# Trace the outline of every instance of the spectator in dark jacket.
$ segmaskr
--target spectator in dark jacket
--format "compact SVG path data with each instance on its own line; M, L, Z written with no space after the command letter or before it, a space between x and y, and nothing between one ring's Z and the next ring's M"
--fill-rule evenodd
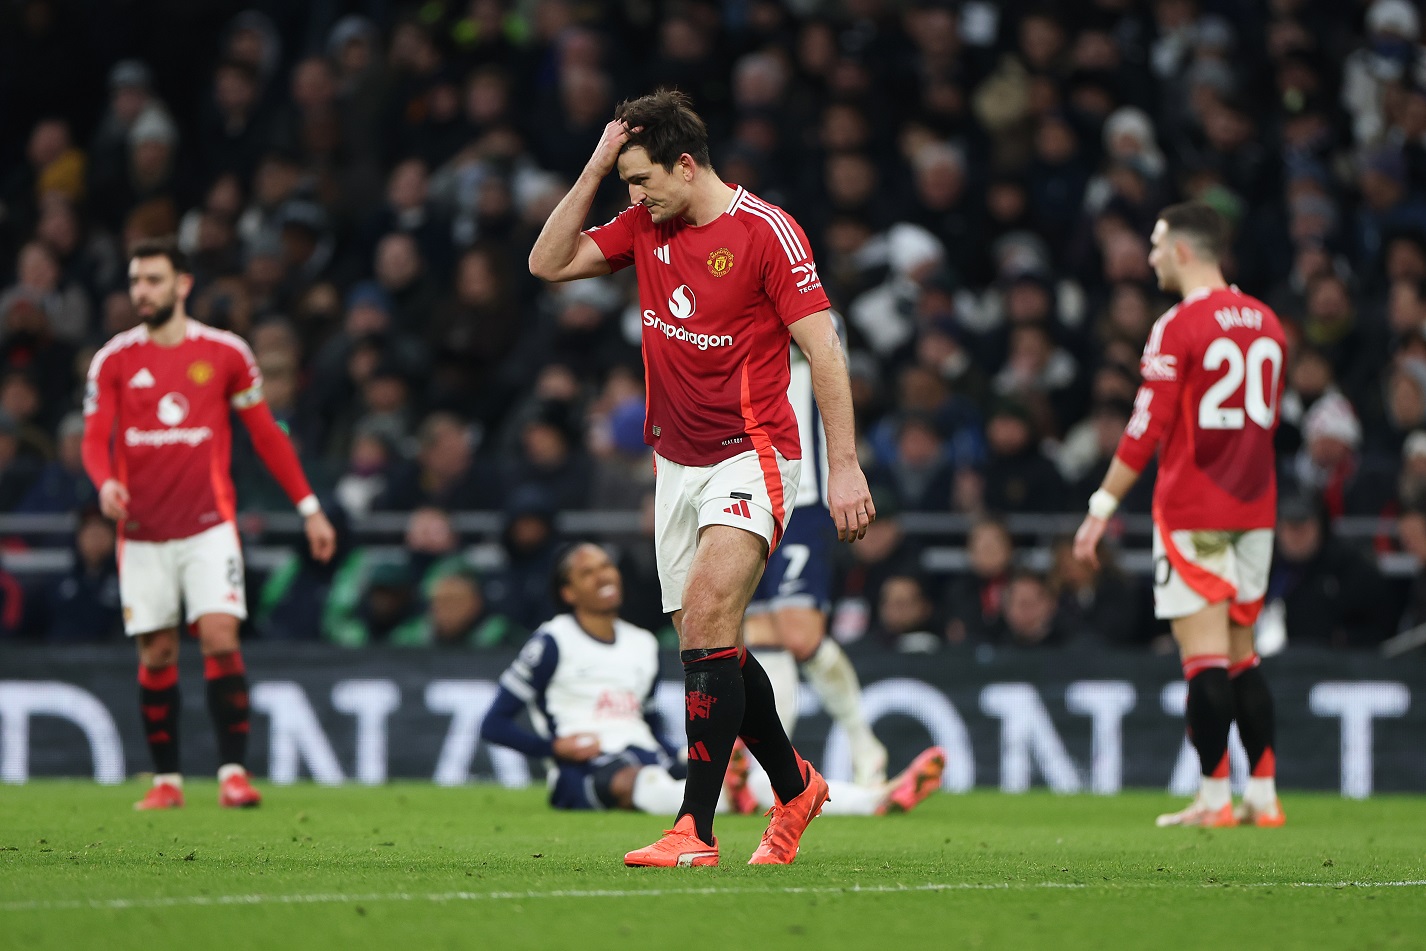
M1266 597L1268 602L1281 601L1289 646L1312 646L1342 648L1362 648L1376 644L1391 632L1386 613L1390 599L1378 569L1368 559L1333 536L1321 504L1309 497L1289 494L1280 504L1276 549Z
M123 635L122 613L115 550L115 532L112 524L94 508L82 514L74 544L74 563L70 570L45 586L38 607L40 616L34 620L45 632L45 640L51 643L70 643L119 640Z

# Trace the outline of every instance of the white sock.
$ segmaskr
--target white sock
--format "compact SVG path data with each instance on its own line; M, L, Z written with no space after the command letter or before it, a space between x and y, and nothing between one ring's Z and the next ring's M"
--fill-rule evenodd
M817 650L802 666L809 683L817 693L829 715L851 736L868 730L861 708L861 687L856 673L849 660L836 641L831 638L824 638Z
M218 778L219 782L226 781L230 776L237 775L246 775L247 772L244 766L234 763L229 763L221 766L218 771Z
M642 768L636 776L632 791L632 804L636 810L652 814L675 815L681 807L684 799L684 782L673 778L665 769L659 766L650 765Z
M766 672L772 687L777 711L785 733L791 738L798 719L798 690L800 679L797 662L789 651L778 647L757 647L753 649L758 661Z
M1226 778L1205 777L1201 777L1201 784L1198 799L1205 806L1210 809L1220 809L1231 802L1231 795L1230 780Z
M171 773L167 774L154 774L153 781L154 785L168 784L181 789L183 784L183 778L181 774L177 773Z
M1274 777L1249 777L1242 800L1256 807L1268 808L1273 806L1277 801L1277 796Z
M870 787L857 785L849 782L832 780L828 782L829 788L829 799L822 809L822 815L846 815L867 816L874 815L878 806L886 795L886 787Z

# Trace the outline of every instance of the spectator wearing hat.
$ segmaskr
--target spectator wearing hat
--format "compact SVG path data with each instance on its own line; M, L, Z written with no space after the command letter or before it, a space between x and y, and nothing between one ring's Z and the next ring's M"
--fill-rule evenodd
M96 192L91 198L90 205L101 222L113 231L119 231L134 210L150 202L165 203L175 218L178 207L177 154L179 139L178 127L165 111L158 109L145 109L128 128L126 158L122 176L102 191Z
M1329 518L1335 519L1347 514L1377 514L1393 496L1389 467L1384 469L1374 458L1362 458L1362 427L1351 404L1341 393L1330 392L1318 399L1303 419L1303 446L1287 465L1283 474L1283 491L1294 491L1318 500Z
M581 509L589 505L591 465L576 438L576 423L566 405L555 401L540 405L522 421L518 434L518 448L505 484L513 486L528 486L538 489L558 510Z
M1289 647L1310 645L1346 649L1372 647L1392 631L1388 612L1392 600L1377 567L1360 553L1334 537L1325 510L1317 499L1295 493L1284 496L1280 503L1274 557L1265 602L1280 602Z
M1388 87L1415 79L1421 58L1419 12L1409 0L1373 0L1366 14L1366 36L1361 46L1347 56L1343 66L1341 93L1341 103L1351 118L1353 136L1358 145L1369 146L1378 143L1386 132L1385 107Z
M528 630L534 630L551 615L549 581L559 547L554 524L556 509L553 501L536 486L517 486L509 492L504 505L505 525L500 539L506 560L504 566L488 578L484 590L493 610Z
M43 631L46 642L61 644L123 640L122 616L115 549L115 531L112 523L101 515L97 508L91 507L81 513L73 544L73 563L66 572L46 582L31 604L33 616L27 622L37 630Z
M110 69L108 80L108 105L91 142L89 150L89 193L99 196L111 188L121 186L127 171L130 129L148 112L157 112L167 117L167 109L154 93L151 70L142 60L126 59L118 62Z

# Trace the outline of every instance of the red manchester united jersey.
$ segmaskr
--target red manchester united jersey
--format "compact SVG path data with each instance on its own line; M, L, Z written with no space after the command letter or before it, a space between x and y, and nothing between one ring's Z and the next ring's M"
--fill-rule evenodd
M1196 291L1158 319L1152 330L1141 360L1142 385L1136 397L1134 411L1116 455L1137 471L1142 470L1158 447L1161 453L1153 504L1154 519L1167 531L1187 529L1248 530L1275 525L1276 479L1273 441L1284 383L1286 341L1277 316L1261 302L1233 288Z
M788 459L801 458L798 424L787 397L789 378L789 326L801 318L829 308L804 232L790 216L740 187L731 187L727 211L706 225L692 226L678 218L656 225L643 205L633 205L607 224L587 231L615 271L636 264L643 329L642 346L647 382L646 442L664 457L682 465L705 466L768 443Z
M112 431L113 475L130 490L129 519L119 528L127 539L161 541L188 537L235 517L235 494L230 474L231 425L230 408L244 410L262 402L261 375L248 345L235 334L211 328L189 319L184 340L172 348L153 343L144 324L116 336L95 355L89 371L84 408L88 425L104 435Z

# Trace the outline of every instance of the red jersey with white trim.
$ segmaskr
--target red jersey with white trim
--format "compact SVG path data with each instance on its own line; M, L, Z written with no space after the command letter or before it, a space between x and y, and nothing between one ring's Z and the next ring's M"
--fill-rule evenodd
M239 336L187 319L185 338L174 348L152 343L146 324L118 334L96 353L90 367L84 403L87 429L100 441L112 433L111 470L104 472L102 458L90 470L97 484L108 474L125 484L130 494L129 519L119 529L127 540L162 541L189 537L235 517L235 493L230 472L231 438L230 407L240 411L262 403L261 375L249 347Z
M607 224L585 232L594 240L614 271L636 264L643 327L642 346L647 382L646 442L665 458L686 466L708 466L747 450L770 445L791 461L802 457L797 420L788 399L790 325L804 317L830 308L803 230L788 214L737 186L731 186L727 211L704 226L693 226L678 218L656 225L643 205L631 206Z
M1275 435L1284 383L1286 339L1276 314L1262 302L1232 287L1194 292L1156 321L1145 347L1140 366L1142 380L1132 416L1117 450L1117 457L1139 472L1159 448L1160 458L1153 503L1154 520L1165 530L1242 530L1273 527L1276 517Z

